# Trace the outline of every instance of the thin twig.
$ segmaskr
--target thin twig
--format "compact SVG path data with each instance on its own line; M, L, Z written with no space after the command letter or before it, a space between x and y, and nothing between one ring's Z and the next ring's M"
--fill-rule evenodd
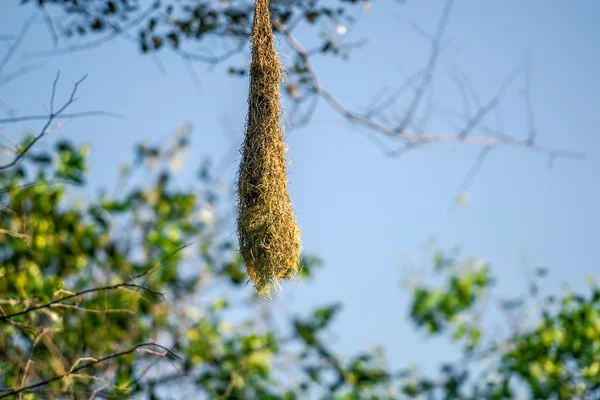
M26 241L24 242L28 242L30 240L30 236L26 234L16 232L1 228L0 229L0 234L2 234L14 237Z
M51 18L44 4L42 3L41 2L40 9L47 26L52 40L53 46L54 49L58 48L58 36L55 28Z
M180 49L175 49L175 52L181 56L186 60L200 62L208 64L217 64L230 58L234 55L240 53L246 46L246 41L240 41L239 45L222 53L218 55L211 56L195 53L190 52L186 50Z
M53 83L50 102L50 111L45 125L39 133L28 145L23 148L11 162L0 166L0 171L10 168L17 164L22 157L43 137L53 120L58 116L62 114L64 110L72 104L75 100L75 95L80 84L86 79L87 75L75 82L73 89L67 102L55 112L54 109L54 99L56 92L56 87L61 73L57 73L56 77Z
M0 62L0 73L11 59L31 26L35 18L35 13L25 22L20 32Z
M513 70L511 74L509 74L497 92L496 96L493 97L490 101L480 108L476 114L469 120L463 129L458 135L459 138L464 138L471 133L474 128L479 125L482 119L492 110L497 106L505 93L512 84L516 79L518 75L520 67Z
M137 292L146 285L150 277L154 272L158 271L161 267L160 266L155 268L150 269L138 275L131 278L131 281L134 281L139 278L143 277L147 275L148 277L144 281L138 288L136 291ZM175 250L168 254L162 258L156 263L160 265L178 253L191 245L193 243L188 243L181 246Z
M92 309L81 307L77 305L63 304L54 304L49 307L52 308L63 308L72 309L85 312L98 314L121 313L125 313L135 315L135 312L129 309L116 309L100 310Z
M237 375L235 372L231 372L230 380L227 386L225 391L219 398L219 400L226 400L230 397L236 382Z
M531 86L532 82L531 71L531 65L529 55L527 55L525 61L525 82L523 90L523 94L526 105L528 128L529 132L527 142L530 145L534 145L536 138L535 117L532 103L531 94Z
M97 110L99 111L88 111L72 113L67 114L55 115L54 119L69 119L85 117L98 116L105 116L124 119L124 116L116 113ZM23 116L4 118L0 118L0 124L16 123L25 121L29 121L44 120L48 118L48 115L26 115L28 116Z
M27 65L20 68L16 71L5 75L0 78L0 87L4 86L5 85L23 75L24 75L29 72L38 68L43 64L39 63L36 63L38 64Z
M412 120L414 114L420 103L425 90L430 84L437 61L440 49L440 43L449 19L453 4L453 0L448 0L445 7L438 25L438 30L432 41L432 49L424 78L422 80L405 115L403 120L397 129L397 132L402 133L408 126L408 125Z
M199 95L202 95L202 85L197 72L189 59L184 58L183 61L187 71L191 79L196 90Z
M463 179L461 184L459 193L464 193L469 187L481 169L485 160L493 148L489 147L483 147L479 153L478 157Z

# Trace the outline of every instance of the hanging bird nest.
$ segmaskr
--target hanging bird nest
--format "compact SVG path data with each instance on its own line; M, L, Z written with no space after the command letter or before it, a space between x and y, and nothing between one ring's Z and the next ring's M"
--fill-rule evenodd
M246 124L246 133L242 148L242 156L238 178L238 189L239 212L237 223L240 251L245 263L247 272L261 297L269 297L272 289L277 287L280 281L292 278L298 270L301 248L300 231L295 218L288 193L286 166L283 135L280 122L281 109L279 87L282 76L282 71L273 42L274 38L272 30L267 0L256 0L255 12L251 38L252 46L252 59L250 69L249 109Z

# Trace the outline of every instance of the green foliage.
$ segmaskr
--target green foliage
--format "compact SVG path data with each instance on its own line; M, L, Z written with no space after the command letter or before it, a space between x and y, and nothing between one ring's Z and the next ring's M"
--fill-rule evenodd
M122 181L116 196L101 195L82 202L74 197L73 186L85 187L87 147L78 147L63 141L50 153L30 152L17 167L0 173L0 356L0 397L37 384L37 388L23 391L25 398L88 398L94 391L102 398L132 397L142 394L153 399L178 397L247 399L387 399L410 398L441 399L508 399L521 395L542 399L600 398L600 289L593 284L588 294L567 293L561 297L499 302L504 310L526 309L533 300L541 311L504 336L490 335L481 317L488 309L495 282L490 265L452 253L438 252L431 257L436 284L422 282L412 288L409 319L429 337L448 337L463 352L459 360L442 362L437 376L425 376L413 369L390 370L382 351L374 350L342 358L323 337L343 308L338 303L320 307L304 316L290 316L287 325L276 324L269 303L259 300L248 285L243 263L230 234L233 224L226 219L227 201L217 189L208 161L201 164L198 183L189 188L178 187L168 167L188 147L188 137L182 133L166 147L138 145L133 165L122 168ZM304 254L301 277L312 278L322 263L318 257ZM154 176L140 184L135 175L142 172ZM534 274L542 280L546 270Z
M493 283L489 266L485 265L477 265L473 260L469 260L463 265L459 265L460 269L450 273L445 276L447 282L440 289L431 289L421 285L413 289L413 299L411 309L411 317L417 326L426 328L429 334L433 335L442 333L450 326L454 328L453 339L466 341L468 351L473 350L479 341L481 333L477 325L467 321L461 321L459 318L469 313ZM434 269L439 273L455 269L457 261L440 253L435 253L433 263Z
M597 397L600 392L600 287L592 287L591 295L587 296L568 294L557 303L551 298L549 304L543 311L542 319L534 330L521 333L515 336L514 346L503 357L503 363L508 370L526 381L534 396L538 398L548 398L555 396L566 399L586 397L593 394Z
M480 317L485 308L485 300L493 286L494 280L491 275L489 266L469 259L464 262L458 262L454 255L450 257L441 252L434 254L434 271L441 275L445 283L437 289L430 289L419 283L413 290L412 320L419 327L426 326L428 335L439 335L448 329L452 330L451 339L466 343L464 350L464 362L443 365L441 369L444 377L440 384L425 378L414 377L412 382L404 387L404 393L413 398L434 393L441 398L481 399L509 399L523 393L527 398L544 399L594 399L600 397L600 340L600 288L592 282L591 293L587 295L567 294L559 300L552 296L542 299L536 299L537 290L529 291L535 303L529 303L521 299L500 301L502 311L522 311L531 306L537 306L540 311L528 320L509 321L516 329L509 335L499 338L494 334L484 337L485 328L481 324ZM539 268L533 271L538 279L545 277L548 270ZM538 287L538 282L530 282L530 287Z

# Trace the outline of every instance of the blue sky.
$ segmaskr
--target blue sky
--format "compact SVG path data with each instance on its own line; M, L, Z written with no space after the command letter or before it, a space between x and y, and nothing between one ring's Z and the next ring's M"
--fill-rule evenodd
M558 160L550 170L546 157L526 149L494 149L470 187L471 199L467 206L453 211L450 206L479 149L466 145L441 145L418 150L397 158L387 157L367 137L378 134L352 127L322 101L309 126L288 132L290 192L304 236L304 250L320 254L326 263L313 282L285 286L275 303L281 313L302 312L313 306L341 300L346 305L331 334L336 349L347 354L377 344L384 345L394 366L417 362L425 365L455 356L444 341L426 342L405 319L409 299L400 282L407 277L406 262L420 268L428 263L421 245L435 233L443 247L461 246L465 253L489 261L499 279L498 293L508 296L521 294L525 289L522 271L524 253L532 266L549 266L551 273L545 288L557 291L563 281L582 289L585 275L600 278L597 261L600 232L600 142L595 121L600 100L600 48L593 39L599 37L600 2L589 0L572 2L471 0L456 2L444 41L453 56L437 70L434 96L436 103L461 110L461 98L448 77L457 70L467 75L483 100L490 99L510 71L530 52L532 71L531 92L539 143L553 148L584 152L586 161ZM182 180L189 178L204 155L224 160L229 166L225 176L233 179L240 156L235 150L242 141L248 82L244 79L228 77L224 69L195 65L202 87L197 91L182 60L166 53L159 56L167 72L162 72L150 58L141 56L130 42L121 39L101 48L58 57L30 60L22 53L51 48L51 43L40 19L25 40L21 51L4 73L30 62L43 63L43 67L0 89L0 99L19 114L43 113L57 69L61 71L60 95L67 96L71 82L89 74L71 111L100 109L123 114L127 119L90 118L74 120L52 134L92 144L90 181L95 185L114 185L118 163L129 160L133 144L144 139L153 143L169 135L182 120L194 126L192 151L188 154ZM398 88L404 75L421 67L428 57L428 44L401 21L412 20L433 33L444 3L440 0L374 2L350 33L349 40L370 39L365 47L354 52L348 62L323 56L313 62L322 84L350 109L363 110L384 87ZM520 80L499 107L505 132L523 139L528 133ZM0 17L0 34L16 33L32 10L6 5ZM40 123L1 126L0 134L19 138L25 129L40 129ZM436 113L429 126L432 133L447 133L451 127ZM48 146L53 139L47 138L40 146Z

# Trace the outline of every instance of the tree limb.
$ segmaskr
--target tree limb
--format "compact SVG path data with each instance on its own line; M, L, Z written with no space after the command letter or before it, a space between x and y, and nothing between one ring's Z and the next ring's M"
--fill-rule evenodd
M50 383L64 379L77 373L77 372L119 357L133 353L141 349L149 347L155 347L164 350L168 354L180 359L182 358L176 354L171 350L159 344L151 342L148 342L139 344L127 350L111 354L97 359L87 358L86 359L91 361L79 366L82 361L78 360L69 371L46 380L27 386L12 390L4 390L0 389L0 399L17 395L24 392L29 392L37 388L49 385Z

